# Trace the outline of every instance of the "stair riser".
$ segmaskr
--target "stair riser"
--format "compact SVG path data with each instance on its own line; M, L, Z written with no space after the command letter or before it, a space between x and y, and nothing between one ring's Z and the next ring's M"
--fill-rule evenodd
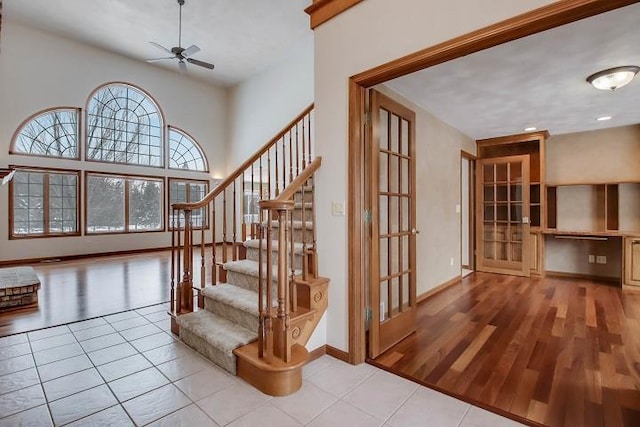
M188 329L181 328L180 333L180 337L183 342L219 366L235 376L236 374L236 357L233 353L229 354L213 346L209 343L196 335L191 333Z
M227 282L239 287L255 292L258 292L258 278L255 276L249 275L242 273L229 270L227 272ZM277 284L276 277L274 277L272 283L272 296L277 299Z
M217 315L233 322L249 330L254 331L258 331L258 317L250 313L243 311L219 301L205 297L205 309Z
M294 242L300 243L304 241L308 243L313 242L313 229L310 228L306 229L298 228L294 228L293 232L293 236ZM278 232L278 226L274 225L272 229L272 240L277 240Z
M307 202L313 202L314 197L313 196L313 191L305 191L304 194L304 201ZM303 196L302 192L298 192L294 193L294 200L295 202L299 202L303 200Z
M247 259L256 261L257 263L259 260L259 256L260 250L256 248L247 248L246 255L247 253ZM295 254L294 257L294 267L297 269L302 269L303 258L301 254ZM272 251L272 264L276 265L278 261L279 255L278 251ZM267 249L262 249L263 262L266 262Z
M302 215L303 209L299 208L297 208L292 211L293 220L296 221L301 221L303 220ZM304 211L304 221L312 221L313 219L313 210L307 207Z

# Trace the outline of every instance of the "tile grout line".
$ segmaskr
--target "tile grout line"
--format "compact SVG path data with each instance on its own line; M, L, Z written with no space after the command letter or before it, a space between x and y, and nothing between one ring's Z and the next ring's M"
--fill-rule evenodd
M50 406L44 388L41 376L37 366L34 353L31 344L31 340L28 334L29 333L25 333L29 347L31 351L31 355L34 364L33 368L34 368L38 377L39 383L40 388L45 401L45 403L50 421L52 426L55 426ZM20 411L23 412L25 411Z

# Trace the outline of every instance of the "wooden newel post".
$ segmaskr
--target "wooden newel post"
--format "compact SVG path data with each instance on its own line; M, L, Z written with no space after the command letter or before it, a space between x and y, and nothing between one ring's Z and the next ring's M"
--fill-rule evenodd
M269 209L277 214L278 230L278 234L277 238L278 244L277 281L277 306L276 319L274 319L273 338L274 347L273 352L275 356L288 363L291 359L291 348L289 335L289 317L290 313L289 302L289 286L288 263L289 260L288 251L294 248L288 248L287 235L288 220L294 207L294 203L292 200L280 201L273 200L260 202L260 207L264 209ZM270 298L269 293L266 298Z
M179 311L180 313L193 312L193 249L192 245L193 241L192 214L191 210L184 210L185 222L185 228L183 254L183 275L179 290L180 294L181 305Z

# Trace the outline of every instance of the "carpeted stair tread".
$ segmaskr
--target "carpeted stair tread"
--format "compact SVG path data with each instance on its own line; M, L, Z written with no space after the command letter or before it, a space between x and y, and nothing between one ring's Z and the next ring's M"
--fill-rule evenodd
M261 239L253 239L251 240L247 240L244 244L245 247L255 249L259 249ZM294 242L294 252L296 255L300 255L303 253L303 249L304 245L301 243ZM272 250L277 252L278 248L278 240L272 240ZM267 242L263 239L263 249L266 250L267 246ZM311 245L307 244L307 248Z
M258 303L258 293L227 283L221 283L214 286L207 286L202 290L202 294L207 298L214 300L251 314L255 316L259 316Z
M259 264L257 261L245 259L246 260L231 261L223 264L223 268L226 270L251 276L258 277L259 273ZM272 276L274 281L278 280L277 279L278 266L273 264L272 269ZM301 275L301 270L295 268L294 275ZM265 263L262 267L266 270L267 267ZM290 270L286 273L290 275Z
M251 331L206 310L201 310L176 317L179 327L186 330L227 354L231 355L233 350L256 340L258 336L257 332Z

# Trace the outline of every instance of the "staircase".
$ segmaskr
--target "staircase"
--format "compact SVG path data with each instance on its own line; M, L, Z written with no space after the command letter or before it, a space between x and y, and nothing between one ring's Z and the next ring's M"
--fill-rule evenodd
M310 357L305 346L327 307L328 279L317 276L313 175L321 165L321 158L312 158L311 131L313 106L310 106L277 135L197 203L173 204L171 284L172 330L187 344L227 371L242 378L263 392L275 396L287 395L299 389L302 383L302 367Z

